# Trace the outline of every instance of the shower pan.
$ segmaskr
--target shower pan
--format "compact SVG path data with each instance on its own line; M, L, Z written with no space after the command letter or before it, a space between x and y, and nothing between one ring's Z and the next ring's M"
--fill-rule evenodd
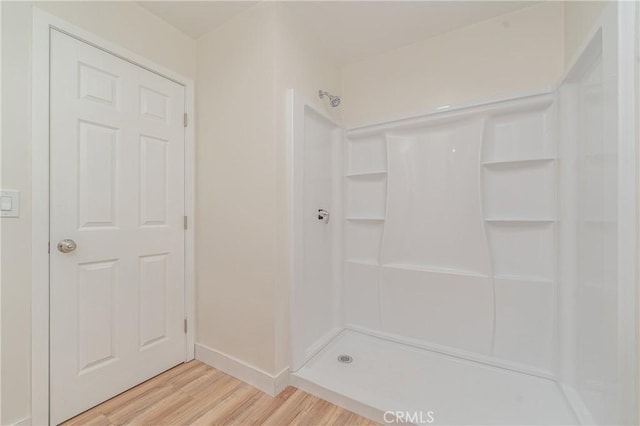
M637 400L637 151L633 121L633 73L634 65L619 54L625 47L628 4L609 4L589 42L556 89L440 111L406 119L347 129L291 91L293 283L291 303L291 384L383 423L392 422L400 414L416 423L508 425L637 424ZM320 220L319 211L330 212L331 221Z

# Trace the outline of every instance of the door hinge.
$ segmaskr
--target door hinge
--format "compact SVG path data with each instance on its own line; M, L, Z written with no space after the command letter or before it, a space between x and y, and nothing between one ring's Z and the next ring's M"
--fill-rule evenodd
M185 317L184 322L184 333L186 334L188 329L187 324L187 320Z
M184 229L186 230L188 227L188 221L187 216L184 216Z
M48 252L50 255L50 242L48 242Z
M188 114L186 113L184 113L184 127L187 127L188 125Z

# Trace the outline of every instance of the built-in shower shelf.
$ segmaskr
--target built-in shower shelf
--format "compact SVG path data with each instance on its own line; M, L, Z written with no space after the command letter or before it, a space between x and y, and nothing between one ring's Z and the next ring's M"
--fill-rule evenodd
M548 223L552 223L556 222L556 219L550 218L542 218L538 219L530 218L486 218L485 221L490 223L505 224L533 224Z
M487 278L489 276L475 271L451 268L444 267L440 267L428 265L413 264L397 263L386 263L381 265L382 267L387 268L399 269L406 270L426 272L444 274L477 277Z
M346 217L346 220L351 221L364 221L381 222L385 220L385 218L383 217Z
M364 178L371 177L373 178L378 177L382 177L387 174L387 171L381 170L377 171L362 172L350 173L346 174L347 179L348 178Z
M365 259L346 259L345 262L348 263L359 265L372 266L379 266L379 264L377 261Z
M546 163L551 162L557 159L554 157L538 157L540 158L521 159L515 160L493 161L486 161L482 163L485 167L496 168L506 168L521 167L534 166L542 163Z

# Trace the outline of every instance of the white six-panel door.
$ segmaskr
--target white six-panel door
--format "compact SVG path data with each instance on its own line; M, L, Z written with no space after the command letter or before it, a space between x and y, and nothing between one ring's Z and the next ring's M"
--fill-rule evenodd
M184 299L184 87L165 78L57 31L52 31L51 48L50 163L50 226L51 422L59 423L185 360ZM65 239L73 240L77 247L65 254L56 245Z

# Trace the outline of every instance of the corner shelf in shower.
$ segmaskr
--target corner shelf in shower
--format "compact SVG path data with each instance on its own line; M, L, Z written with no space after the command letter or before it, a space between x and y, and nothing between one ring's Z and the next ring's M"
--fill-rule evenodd
M481 162L483 166L496 169L497 168L508 168L519 167L534 166L538 164L551 162L557 159L554 157L539 157L537 158L522 159L512 160L488 161Z
M376 171L362 172L350 173L346 174L345 177L350 178L368 178L382 177L387 174L387 171L381 170Z

